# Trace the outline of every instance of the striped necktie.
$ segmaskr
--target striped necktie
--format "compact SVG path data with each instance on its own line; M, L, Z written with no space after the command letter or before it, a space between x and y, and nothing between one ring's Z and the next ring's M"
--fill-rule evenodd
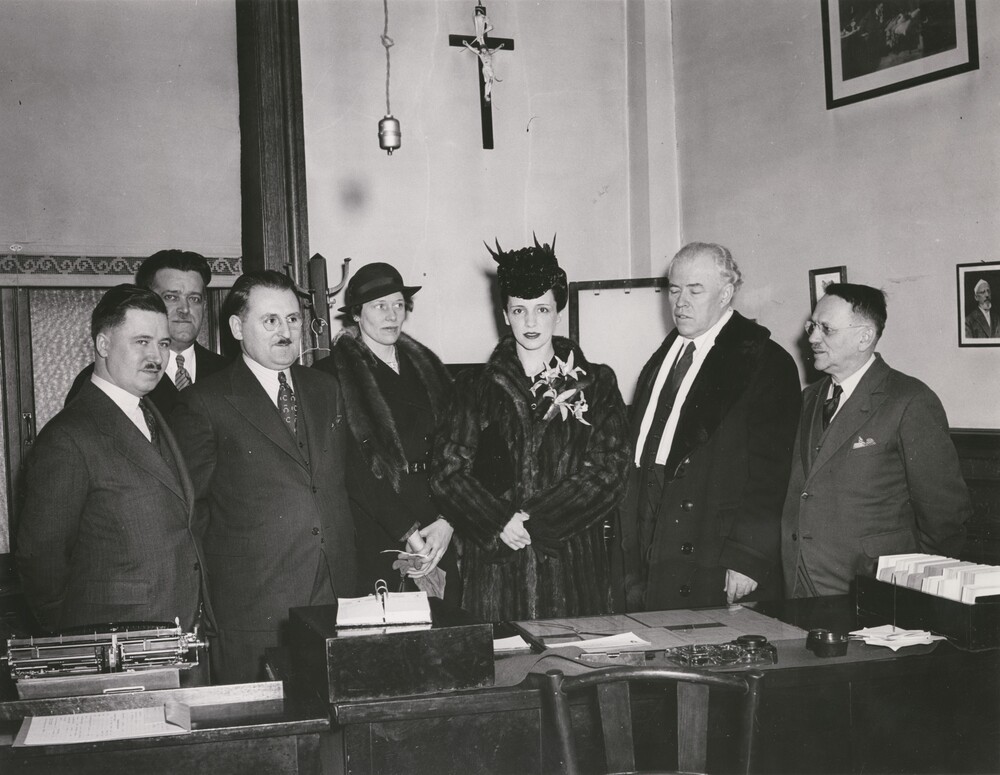
M176 357L176 362L177 368L175 378L175 384L178 390L182 390L190 386L192 382L189 372L184 368L185 359L183 355L178 354Z

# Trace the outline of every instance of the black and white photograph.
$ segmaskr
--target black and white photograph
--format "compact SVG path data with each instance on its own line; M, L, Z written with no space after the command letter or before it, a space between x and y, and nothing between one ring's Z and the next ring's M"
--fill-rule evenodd
M810 292L810 309L815 308L816 304L826 293L826 287L832 283L839 283L846 282L847 278L846 266L809 270Z
M849 104L978 68L978 43L974 0L823 0L824 48L828 108Z
M1000 308L994 308L992 301L995 289L1000 290L1000 261L957 265L957 277L959 346L964 347L1000 347Z

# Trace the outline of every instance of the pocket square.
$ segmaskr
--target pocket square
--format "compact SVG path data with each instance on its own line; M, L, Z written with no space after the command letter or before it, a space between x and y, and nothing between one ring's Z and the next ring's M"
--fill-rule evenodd
M859 436L852 446L852 449L860 449L868 447L875 446L876 444L875 440L871 438L865 439Z

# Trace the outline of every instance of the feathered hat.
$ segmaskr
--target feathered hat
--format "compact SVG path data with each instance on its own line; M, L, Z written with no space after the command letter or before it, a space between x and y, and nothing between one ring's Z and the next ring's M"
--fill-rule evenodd
M534 245L511 251L504 251L495 238L496 252L485 242L483 243L498 265L497 275L499 286L506 297L533 299L543 295L548 290L553 290L559 311L565 306L567 295L567 274L559 265L554 251L555 235L552 245L540 244L533 232Z

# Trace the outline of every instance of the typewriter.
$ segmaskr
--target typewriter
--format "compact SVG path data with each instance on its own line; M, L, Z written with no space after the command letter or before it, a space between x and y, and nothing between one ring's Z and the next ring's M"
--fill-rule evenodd
M43 637L12 637L7 640L7 664L21 698L55 697L172 688L180 687L180 670L190 670L198 665L200 652L208 647L196 632L184 633L176 619L173 625L168 622L135 622L74 629L65 633Z

